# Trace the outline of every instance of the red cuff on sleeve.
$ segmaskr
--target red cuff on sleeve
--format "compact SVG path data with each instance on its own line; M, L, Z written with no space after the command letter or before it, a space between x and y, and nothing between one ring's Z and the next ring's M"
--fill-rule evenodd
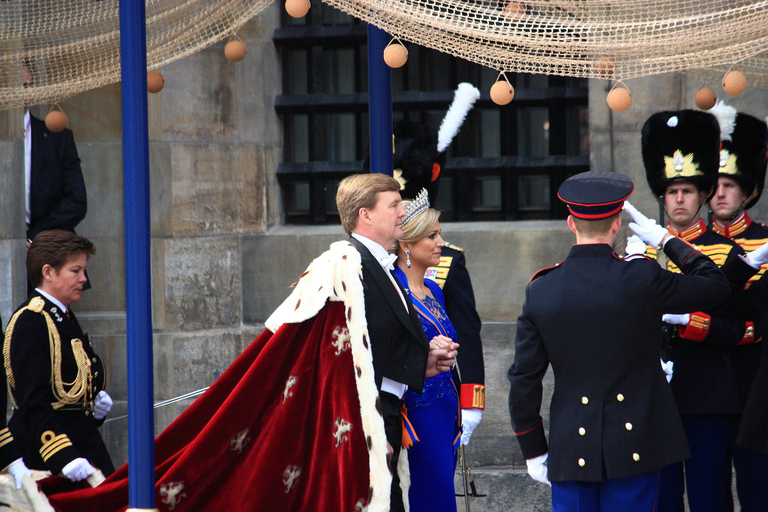
M485 410L485 386L480 384L462 384L460 391L460 401L462 409L469 409L471 408Z
M679 326L679 334L682 338L698 342L704 341L709 331L711 320L711 316L701 312L697 312L690 315L689 323L685 326Z
M746 322L746 326L745 333L743 337L737 345L742 345L751 344L756 342L754 326L754 322Z

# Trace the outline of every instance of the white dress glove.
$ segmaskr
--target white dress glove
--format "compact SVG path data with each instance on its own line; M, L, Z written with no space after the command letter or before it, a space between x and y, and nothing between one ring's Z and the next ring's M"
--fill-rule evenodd
M22 480L24 476L32 477L31 471L27 467L24 462L22 458L18 458L11 463L7 469L14 477L17 490L22 488Z
M768 243L766 243L746 255L746 259L749 264L754 268L759 269L763 264L768 263Z
M478 409L462 409L462 428L461 445L467 445L474 430L481 420L482 418L482 410Z
M667 382L670 382L672 378L673 374L673 366L674 364L672 360L665 362L661 359L660 358L661 366L665 374Z
M79 457L70 462L62 468L62 472L66 478L67 478L71 481L75 482L83 480L94 473L95 469L85 458Z
M623 209L628 212L634 221L629 223L629 227L635 234L649 245L653 247L659 247L665 236L669 234L668 230L658 225L655 220L648 218L641 213L629 202L625 200Z
M663 314L662 318L663 322L670 324L676 325L687 326L690 320L690 314Z
M113 401L109 395L103 390L96 395L94 402L94 419L99 420L104 419L110 411L113 405Z
M526 460L529 475L535 480L551 486L551 484L548 478L548 464L547 466L548 453Z
M647 248L647 244L636 235L631 235L633 236L628 237L626 246L625 251L625 258L629 258L635 256L645 255Z

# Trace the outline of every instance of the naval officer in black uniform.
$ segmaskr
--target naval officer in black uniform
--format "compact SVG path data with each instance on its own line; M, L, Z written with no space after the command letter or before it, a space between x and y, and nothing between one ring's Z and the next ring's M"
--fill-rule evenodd
M659 468L690 456L674 399L659 361L662 314L712 307L730 296L727 281L711 259L698 252L626 204L635 221L629 227L648 244L662 249L687 275L669 273L644 257L622 260L611 249L621 224L619 214L634 185L629 178L615 173L586 172L565 180L557 195L569 206L568 224L577 240L565 262L536 274L527 289L522 314L518 317L515 359L508 373L511 386L509 401L512 425L533 478L552 484L553 510L652 511L657 504ZM549 443L545 434L540 411L542 399L542 379L551 363L556 386L551 402Z
M112 400L104 389L106 381L104 363L94 351L88 335L84 334L70 306L79 299L86 281L85 270L89 256L95 252L91 242L67 230L49 230L38 234L27 252L27 270L29 279L35 286L35 292L13 315L6 329L2 354L14 409L8 426L28 467L62 474L72 481L83 480L99 468L106 477L114 471L111 459L98 430L112 406Z

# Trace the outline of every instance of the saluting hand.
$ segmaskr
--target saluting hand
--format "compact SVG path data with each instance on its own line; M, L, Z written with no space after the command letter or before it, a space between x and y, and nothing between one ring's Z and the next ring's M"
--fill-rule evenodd
M430 348L427 367L426 376L431 377L443 372L451 371L455 363L455 358L458 352L459 344L454 343L450 338L442 335L437 335L429 343Z
M625 201L623 209L629 213L634 222L630 222L628 226L637 236L649 245L653 247L660 247L664 241L665 237L669 236L668 230L658 225L655 220L648 218L637 210L629 201Z

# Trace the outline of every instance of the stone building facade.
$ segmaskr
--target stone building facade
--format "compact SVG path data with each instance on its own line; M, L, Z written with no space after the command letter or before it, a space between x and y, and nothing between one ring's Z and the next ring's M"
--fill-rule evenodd
M313 258L343 236L340 226L306 227L282 225L279 184L274 173L283 151L281 124L273 100L282 88L280 57L272 42L272 32L279 26L281 4L274 4L237 33L249 48L245 59L236 65L224 59L223 42L161 69L167 83L161 94L149 95L149 115L155 400L160 401L209 386L259 333L272 310L289 294L289 286ZM477 510L503 510L514 504L527 503L526 509L547 510L546 491L524 476L525 465L512 434L507 411L507 369L513 359L514 325L523 303L525 286L535 270L562 261L574 241L563 220L443 224L444 238L465 248L484 328L488 407L467 451L482 491L492 495ZM120 87L118 83L61 101L75 135L88 191L89 209L77 232L93 240L98 250L88 265L93 287L75 307L109 367L109 391L115 400L113 419L127 413L124 259ZM651 113L667 109L694 108L693 95L702 84L679 74L630 80L634 103L628 111L616 114L609 110L604 100L611 84L606 81L589 82L589 132L591 169L624 172L636 182L633 204L653 217L659 209L647 186L640 153L640 128ZM0 113L0 284L0 313L4 324L26 295L25 271L22 113L15 110ZM103 431L116 464L127 462L127 419L108 422ZM760 117L768 115L768 94L761 90L750 90L727 101L738 109ZM191 402L187 401L156 410L155 430L158 434ZM768 221L768 205L753 208L755 219ZM48 107L34 107L35 115L44 116Z

